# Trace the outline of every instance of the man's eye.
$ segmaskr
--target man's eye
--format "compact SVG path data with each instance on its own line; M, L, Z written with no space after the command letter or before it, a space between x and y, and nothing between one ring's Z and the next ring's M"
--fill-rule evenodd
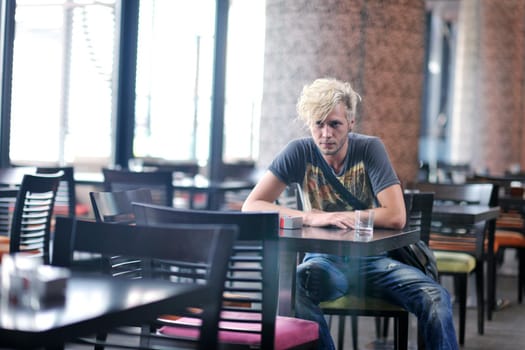
M341 125L341 123L337 121L331 121L333 122L329 122L328 125L332 128L336 128Z

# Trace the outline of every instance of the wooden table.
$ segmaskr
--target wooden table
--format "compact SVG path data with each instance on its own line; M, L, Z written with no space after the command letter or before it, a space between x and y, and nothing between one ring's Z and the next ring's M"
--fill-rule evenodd
M487 283L487 301L488 299L487 316L488 320L492 320L492 313L495 303L495 274L490 272L495 270L494 244L495 224L495 219L500 215L500 206L491 207L484 205L434 205L432 219L456 225L472 225L485 220L490 220L488 227L487 244L488 248L486 253L488 270Z
M363 241L355 235L355 231L332 228L327 228L303 226L302 229L281 229L279 241L280 249L279 294L279 315L293 315L295 295L295 283L296 269L298 262L298 253L313 252L352 256L370 256L399 248L417 242L420 238L420 229L404 230L374 229L373 238L369 241Z
M183 284L179 285L171 282L155 280L132 280L118 279L102 276L98 277L92 276L74 275L68 280L65 302L59 305L38 310L8 306L3 300L0 309L0 347L25 348L41 347L54 348L62 348L64 343L79 336L88 335L113 328L119 326L150 321L167 310L174 310L174 305L180 305L180 310L189 305L194 305L196 301L206 300L208 293L206 286Z

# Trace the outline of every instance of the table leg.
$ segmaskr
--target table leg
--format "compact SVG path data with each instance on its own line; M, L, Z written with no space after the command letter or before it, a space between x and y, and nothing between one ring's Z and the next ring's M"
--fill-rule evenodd
M487 318L489 321L492 320L492 314L495 309L496 298L496 294L495 289L496 285L495 281L496 277L496 264L494 254L494 246L495 224L495 220L491 220L488 225L487 250L487 271L488 269L487 278Z

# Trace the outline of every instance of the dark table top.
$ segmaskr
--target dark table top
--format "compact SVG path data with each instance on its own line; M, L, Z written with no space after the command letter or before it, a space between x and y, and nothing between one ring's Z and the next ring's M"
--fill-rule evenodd
M73 275L67 282L65 302L38 310L26 308L18 308L6 305L3 299L0 308L0 346L17 348L43 346L60 346L63 342L78 336L91 334L97 331L106 330L118 326L150 321L160 314L190 305L199 300L205 300L208 292L205 286L199 286L187 284L177 284L165 281L143 279L139 280L131 280L117 279L103 276L97 277L93 276Z
M482 221L496 219L499 215L500 211L500 207L492 207L484 205L454 205L444 204L442 205L434 205L432 215L432 220L443 221L447 221L448 223L460 225L470 225Z
M359 237L355 235L355 231L350 229L346 230L334 228L316 227L303 226L302 229L280 229L280 246L281 250L300 252L315 252L342 255L365 256L372 255L399 248L418 241L420 232L418 229L397 230L376 228L374 230L373 237L368 241L364 241Z

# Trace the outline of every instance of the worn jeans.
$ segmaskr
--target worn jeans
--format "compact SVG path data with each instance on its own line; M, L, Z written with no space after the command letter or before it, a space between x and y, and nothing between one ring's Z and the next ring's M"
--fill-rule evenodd
M326 320L319 306L320 302L338 298L348 293L367 296L380 297L404 308L417 316L424 341L426 350L449 349L459 349L453 322L451 299L447 290L416 268L403 264L384 255L358 258L344 257L322 254L309 253L298 267L297 272L296 317L313 320L319 323L319 349L335 349Z

